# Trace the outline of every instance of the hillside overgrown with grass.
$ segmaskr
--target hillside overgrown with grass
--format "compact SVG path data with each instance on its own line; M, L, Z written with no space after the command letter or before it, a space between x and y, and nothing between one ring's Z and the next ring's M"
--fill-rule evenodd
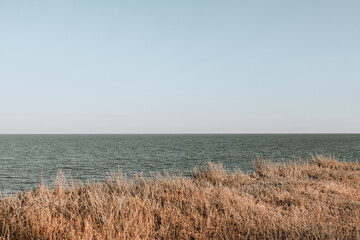
M360 239L360 162L340 162L331 157L315 156L308 162L302 160L280 164L269 163L260 158L254 162L254 172L247 174L237 171L227 172L221 165L209 164L193 171L191 179L178 176L160 175L154 178L138 177L130 181L119 172L113 174L102 183L70 183L60 174L53 188L40 185L35 189L0 200L0 239Z

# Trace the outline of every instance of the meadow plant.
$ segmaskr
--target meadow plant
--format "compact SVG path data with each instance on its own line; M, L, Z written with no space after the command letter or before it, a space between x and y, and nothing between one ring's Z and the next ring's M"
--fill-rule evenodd
M112 174L102 182L75 183L66 179L63 174L59 174L54 187L48 187L42 184L31 190L3 198L0 202L0 239L360 239L360 162L340 162L334 158L317 155L309 161L298 160L280 164L270 163L259 157L254 163L253 172L245 174L239 170L228 172L219 164L209 163L205 166L194 170L189 178L178 176L161 175L151 178L140 176L134 179L127 179L120 171Z

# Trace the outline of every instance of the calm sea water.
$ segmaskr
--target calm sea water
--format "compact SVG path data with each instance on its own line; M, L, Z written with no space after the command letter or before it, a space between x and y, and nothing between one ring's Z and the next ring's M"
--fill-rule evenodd
M107 172L121 168L129 176L141 172L145 175L155 172L166 170L172 172L188 174L195 167L209 161L216 162L222 162L226 168L231 169L239 168L245 171L251 170L251 162L257 155L279 161L301 157L308 158L313 154L333 154L342 160L351 161L360 161L360 134L235 134L233 135L0 135L0 191L16 192L35 187L41 178L46 182L52 182L60 168L66 173L70 172L73 179L85 181L91 179L102 179Z

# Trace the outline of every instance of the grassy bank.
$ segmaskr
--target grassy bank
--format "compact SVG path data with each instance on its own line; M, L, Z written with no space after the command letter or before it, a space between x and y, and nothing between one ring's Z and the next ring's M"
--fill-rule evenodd
M240 171L228 173L219 165L209 164L200 169L194 170L192 178L186 178L174 176L159 176L154 179L139 177L131 182L118 173L114 174L103 183L74 184L60 176L54 188L39 186L34 190L0 200L0 238L7 239L265 239L360 239L360 163L339 162L330 157L315 156L310 162L301 161L278 165L268 163L260 159L256 161L253 173L245 174Z

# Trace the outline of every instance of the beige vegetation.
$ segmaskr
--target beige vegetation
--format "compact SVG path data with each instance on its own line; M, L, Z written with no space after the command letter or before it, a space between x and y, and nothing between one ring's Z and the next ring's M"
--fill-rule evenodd
M315 156L308 162L299 160L282 164L269 163L259 158L254 164L254 171L246 175L240 171L226 172L221 165L209 164L193 171L191 178L164 175L153 178L138 177L134 180L127 179L119 172L106 179L105 183L69 183L63 176L59 177L54 188L39 185L36 189L0 200L0 239L360 239L360 162L340 162L331 157Z

